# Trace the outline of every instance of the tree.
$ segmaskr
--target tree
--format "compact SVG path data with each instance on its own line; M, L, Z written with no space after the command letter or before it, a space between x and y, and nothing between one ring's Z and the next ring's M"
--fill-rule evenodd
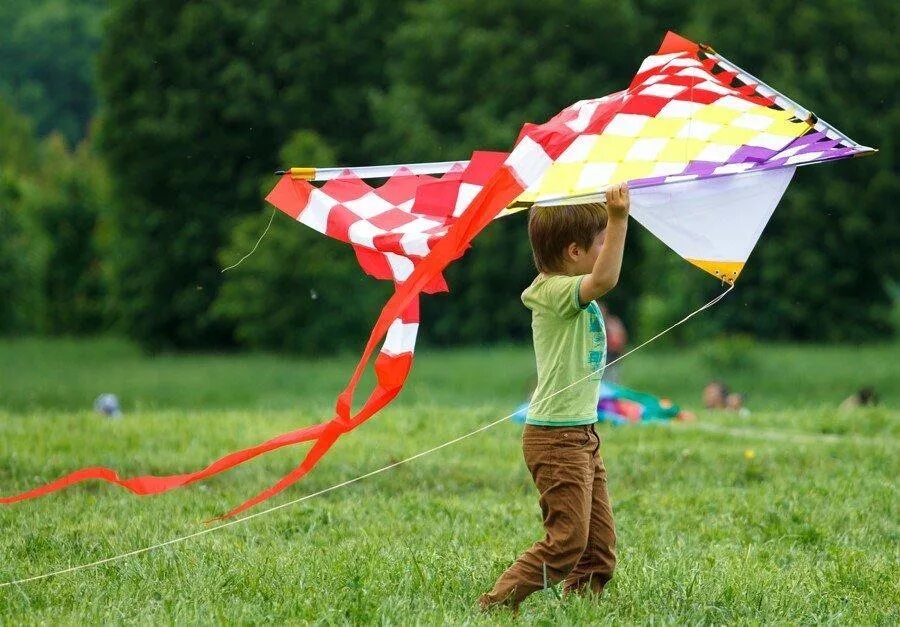
M101 42L101 22L107 8L104 0L41 0L24 3L14 0L0 0L0 20L4 25L0 38L0 93L15 109L27 112L34 122L37 133L42 136L55 132L61 133L70 144L75 144L86 136L97 105L95 89L94 58Z
M52 135L42 146L39 179L45 181L28 200L27 207L48 243L44 269L40 285L45 303L41 317L41 329L47 333L61 334L95 333L104 330L108 317L107 304L107 279L104 275L103 261L116 255L115 242L108 242L106 251L102 247L102 236L109 204L108 177L103 164L92 151L91 143L83 142L73 154L69 152L61 135Z
M106 292L98 235L108 198L105 171L88 143L84 143L73 153L69 151L63 138L57 133L39 143L27 120L0 102L0 132L5 140L0 148L0 291L5 295L0 306L0 333L80 333L101 331L105 320Z
M0 293L4 294L0 302L0 334L35 332L41 309L41 295L39 287L44 250L34 225L23 207L24 200L32 187L27 173L38 164L38 150L29 122L0 100L0 136L4 137L0 145Z
M765 12L744 12L739 23L725 4L698 5L686 33L713 42L735 63L747 68L862 143L879 147L880 153L873 157L799 169L793 182L758 245L734 295L720 313L730 330L748 331L765 338L804 340L861 340L891 333L889 281L900 275L900 256L895 252L900 236L900 220L894 206L900 187L896 174L897 151L896 138L900 136L900 112L895 99L884 96L898 92L900 52L894 42L893 26L900 21L900 4L886 1L831 1L801 6L784 0L768 4Z
M258 177L283 165L275 159L288 131L300 128L318 130L343 160L362 158L358 130L369 126L367 103L361 94L382 82L380 43L402 14L402 5L383 11L368 3L326 0L304 7L287 0L246 3L234 0L187 3L170 1L120 2L113 7L100 60L101 91L106 104L100 130L101 144L111 168L116 202L116 228L121 247L115 262L116 301L124 330L147 346L211 346L231 342L231 324L211 311L221 280L215 257L239 217L256 211L259 203Z

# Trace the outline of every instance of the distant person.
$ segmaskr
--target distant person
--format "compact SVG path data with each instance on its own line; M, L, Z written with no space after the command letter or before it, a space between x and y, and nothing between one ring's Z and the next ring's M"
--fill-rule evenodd
M523 304L532 311L532 330L538 377L537 388L527 411L522 439L524 459L539 493L546 535L518 558L497 580L492 590L478 600L483 611L504 605L515 610L528 595L562 581L565 595L573 593L599 595L612 577L616 563L616 535L608 493L606 469L599 454L600 439L595 430L601 371L606 355L604 324L596 301L618 283L629 214L628 185L622 184L608 188L606 203L541 207L531 208L527 230L539 274L522 295Z
M607 363L614 362L623 354L628 340L626 328L620 318L610 312L604 303L600 303L600 309L605 323L607 346ZM619 364L612 364L607 366L603 374L604 380L616 384L620 383L620 368Z
M876 406L880 401L873 387L865 387L860 389L842 402L839 407L842 411L847 411L862 407Z
M725 408L730 410L737 411L744 409L744 395L739 393L731 393L727 395L725 402Z
M738 413L742 417L749 416L751 412L745 405L745 394L732 392L727 395L725 401L725 409Z
M745 395L741 393L731 392L727 386L721 381L717 380L713 380L704 387L702 394L702 398L703 404L706 409L723 409L735 412L742 416L746 416L750 414L750 410L745 407Z
M120 404L117 396L114 394L105 393L98 396L95 400L93 406L96 412L108 417L115 418L120 418L122 415Z
M703 404L706 409L725 409L729 391L727 387L722 381L715 380L708 383L704 388L702 394L702 400Z

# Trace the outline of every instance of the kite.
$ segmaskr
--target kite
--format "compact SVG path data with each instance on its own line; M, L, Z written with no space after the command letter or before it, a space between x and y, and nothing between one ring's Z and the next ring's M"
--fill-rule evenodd
M875 153L705 46L696 44L670 31L655 54L645 59L627 89L603 97L576 102L543 124L524 124L511 153L476 151L467 161L354 168L293 168L284 172L266 200L305 226L351 245L364 272L376 278L394 281L395 290L378 317L358 363L336 404L333 420L303 428L221 458L200 471L178 475L123 478L109 468L85 468L30 491L0 499L1 504L37 497L85 480L98 479L119 485L139 495L155 494L198 481L273 450L302 442L314 443L298 466L279 481L223 516L233 516L282 491L308 473L339 438L376 414L400 393L411 370L418 327L420 295L448 290L442 273L490 222L537 204L568 204L601 200L605 187L627 180L631 192L632 216L685 260L733 286L798 166ZM375 386L358 411L352 410L355 389L374 353ZM387 179L378 187L367 184L369 178Z

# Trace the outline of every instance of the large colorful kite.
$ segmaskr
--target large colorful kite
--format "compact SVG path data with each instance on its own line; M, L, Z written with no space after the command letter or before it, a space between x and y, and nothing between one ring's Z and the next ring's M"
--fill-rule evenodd
M388 404L403 388L411 367L419 322L418 295L446 290L442 272L491 221L535 204L564 204L599 200L608 185L628 180L632 199L631 215L683 258L727 283L734 283L798 166L875 152L859 144L811 113L706 47L668 32L657 53L645 59L628 88L608 96L577 102L542 125L525 124L511 153L475 152L469 161L341 169L293 168L283 175L266 199L295 220L352 246L363 269L373 277L394 281L395 291L379 315L358 364L343 392L338 397L333 420L301 429L219 459L201 471L177 475L121 478L111 468L84 468L39 488L0 500L9 503L39 496L88 479L105 480L142 495L159 493L206 478L269 451L301 442L314 442L302 462L279 482L226 514L230 517L280 492L310 471L340 436L360 425ZM376 386L358 411L351 408L357 385L375 351ZM378 188L365 183L365 178L387 178ZM319 188L311 181L327 181Z

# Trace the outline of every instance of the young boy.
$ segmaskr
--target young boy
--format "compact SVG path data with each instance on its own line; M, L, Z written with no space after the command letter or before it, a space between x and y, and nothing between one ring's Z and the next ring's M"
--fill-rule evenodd
M606 340L602 317L595 301L616 286L620 272L630 204L627 185L621 184L608 189L606 203L532 208L527 229L539 275L522 294L523 303L532 311L532 326L538 381L527 415L523 435L523 456L538 490L546 534L499 577L492 591L478 599L482 610L504 605L516 609L528 595L564 579L564 593L601 592L615 569L615 529L607 491L606 470L599 454L600 440L592 424L596 422L600 375L605 364Z

